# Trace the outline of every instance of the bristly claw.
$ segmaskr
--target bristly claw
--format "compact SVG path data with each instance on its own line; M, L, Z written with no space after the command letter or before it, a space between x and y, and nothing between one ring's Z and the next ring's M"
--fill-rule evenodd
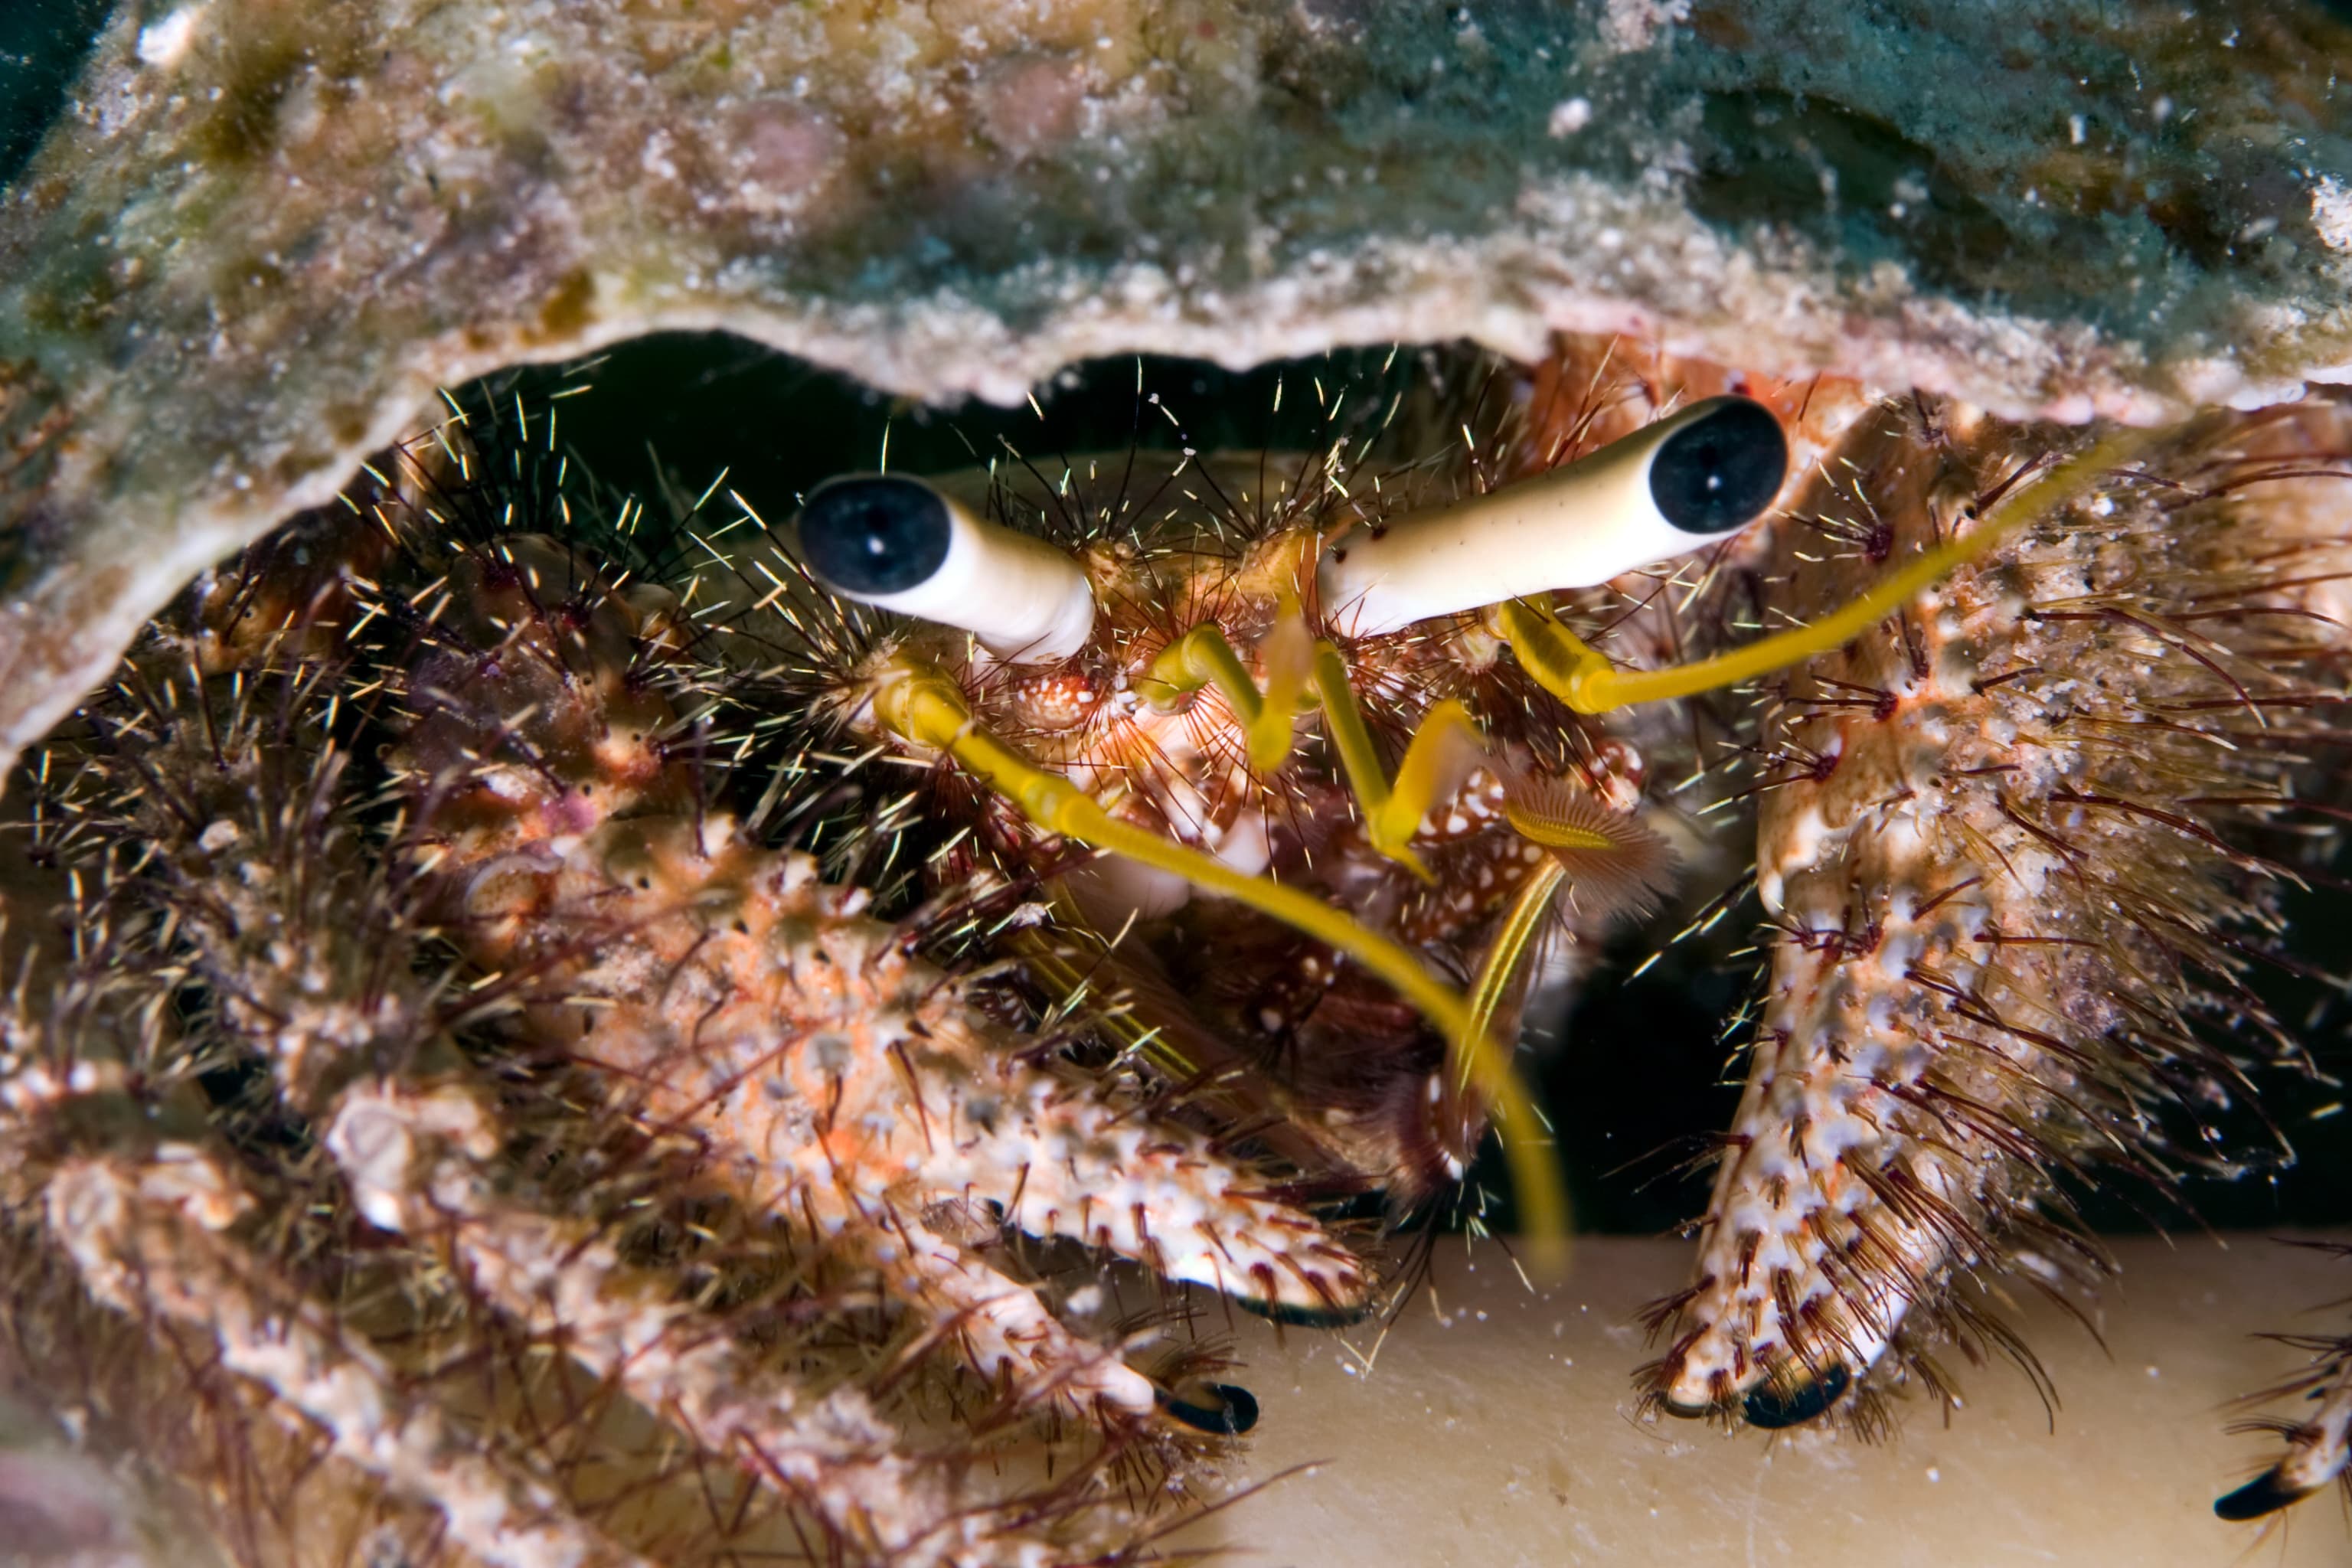
M1003 1259L1006 1228L1073 1237L1179 1280L1348 1308L1370 1293L1365 1266L1265 1167L1161 1111L1122 1066L1087 1062L973 978L925 957L933 917L880 919L873 894L761 832L759 792L710 759L677 700L690 691L676 596L652 583L619 593L593 560L559 536L511 531L502 498L475 533L427 526L387 489L305 535L302 559L329 582L204 594L190 615L274 616L271 626L191 658L186 627L167 622L56 757L121 931L90 963L205 996L141 1064L174 1098L194 1062L254 1063L235 1119L171 1102L188 1152L158 1147L145 1104L115 1128L27 1098L17 996L0 1006L10 1178L35 1177L55 1201L111 1207L122 1227L58 1223L55 1239L106 1305L212 1335L222 1376L243 1378L419 1510L444 1510L450 1540L490 1563L625 1563L534 1462L508 1472L540 1410L445 1412L434 1382L376 1362L367 1336L412 1333L421 1361L554 1353L566 1388L605 1385L764 1513L770 1490L835 1558L939 1568L1063 1560L1050 1489L966 1479L954 1443L911 1444L893 1418L898 1375L945 1346L1003 1396L952 1402L987 1421L1052 1410L1053 1462L1079 1475L1154 1417L1162 1392L1125 1357L1154 1328L1127 1300L1093 1332L1107 1290L1045 1291ZM371 1271L396 1301L355 1335L323 1279L273 1255L366 1222ZM1248 1393L1212 1384L1170 1394L1171 1419L1229 1435L1255 1423ZM1030 769L1020 798L1044 817L1099 808L1065 776ZM887 512L835 523L887 539L903 517ZM77 1014L60 1052L96 1047Z
M1763 673L1765 656L1809 653L1774 692L1759 736L1757 889L1770 932L1741 1100L1717 1172L1692 1286L1652 1316L1669 1350L1645 1375L1669 1409L1720 1410L1774 1429L1843 1408L1866 1426L1879 1405L1854 1396L1909 1384L1957 1404L1934 1345L2008 1352L2038 1377L2031 1353L1958 1283L2008 1268L2055 1295L2095 1283L2106 1258L2058 1193L2103 1167L2165 1184L2181 1150L2201 1156L2217 1106L2242 1104L2252 1052L2294 1059L2294 1036L2242 976L2274 919L2273 891L2300 874L2251 851L2303 787L2284 749L2244 741L2339 699L2341 626L2298 584L2341 581L2346 547L2339 477L2283 538L2262 531L2242 488L2282 466L2248 454L2263 424L2219 418L2171 434L2126 431L2054 463L2018 460L2016 430L1989 418L1927 431L1916 408L1885 405L1801 497L1821 510L1755 568L1783 588L1763 612L1797 628L1675 674ZM2334 401L2306 429L2273 424L2283 452L2341 456L2345 416ZM2223 1500L2222 1511L2258 1512L2310 1489L2286 1468ZM2148 442L2165 442L2161 479L2117 467ZM2110 570L2142 556L2168 563L2161 574Z

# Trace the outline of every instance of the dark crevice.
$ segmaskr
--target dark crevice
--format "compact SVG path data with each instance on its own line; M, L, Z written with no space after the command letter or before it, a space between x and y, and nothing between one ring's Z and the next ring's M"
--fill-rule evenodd
M0 188L8 185L26 164L62 108L114 9L113 0L11 0L0 7Z

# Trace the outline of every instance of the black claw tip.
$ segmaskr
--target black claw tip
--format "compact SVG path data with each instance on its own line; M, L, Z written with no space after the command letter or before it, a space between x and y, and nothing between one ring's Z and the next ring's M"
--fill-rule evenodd
M831 479L810 493L801 513L799 531L802 550L809 566L825 584L850 595L887 595L908 591L929 580L947 559L952 523L946 504L933 489L913 480L885 476L861 476Z
M1317 1329L1346 1327L1362 1321L1373 1310L1370 1302L1351 1307L1310 1307L1238 1296L1232 1298L1235 1305L1251 1313L1278 1324Z
M1780 1389L1769 1383L1750 1391L1742 1403L1742 1415L1748 1425L1763 1429L1780 1429L1811 1421L1827 1411L1849 1387L1850 1376L1843 1365L1832 1362L1810 1380Z
M1660 1407L1668 1415L1680 1419L1699 1419L1714 1415L1719 1407L1712 1404L1686 1405L1661 1396Z
M2282 1485L2279 1471L2274 1468L2214 1501L2213 1510L2217 1517L2229 1521L2247 1521L2261 1518L2291 1505L2308 1494L2308 1489L2290 1489Z
M1653 501L1674 528L1695 535L1715 535L1739 529L1762 511L1777 495L1787 474L1788 445L1780 423L1762 405L1746 398L1731 398L1667 437L1653 459L1649 478Z
M1215 1405L1207 1405L1181 1399L1164 1391L1158 1395L1161 1407L1172 1419L1202 1432L1222 1436L1237 1436L1253 1430L1259 1418L1258 1402L1246 1389L1234 1385L1209 1383L1196 1385Z

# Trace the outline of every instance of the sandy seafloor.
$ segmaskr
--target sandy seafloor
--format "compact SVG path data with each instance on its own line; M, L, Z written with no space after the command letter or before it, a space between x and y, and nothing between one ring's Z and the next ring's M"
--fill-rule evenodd
M2093 1317L2106 1347L2046 1300L2022 1301L2014 1316L2059 1390L2054 1417L2011 1364L1968 1370L1967 1404L1947 1429L1924 1399L1905 1401L1899 1435L1876 1447L1824 1429L1771 1436L1638 1415L1627 1373L1651 1354L1634 1321L1641 1304L1685 1284L1692 1253L1681 1243L1620 1237L1580 1237L1564 1279L1530 1293L1496 1248L1442 1246L1433 1293L1414 1301L1384 1337L1370 1324L1338 1339L1236 1318L1231 1335L1264 1414L1234 1478L1244 1482L1313 1463L1179 1536L1180 1544L1218 1544L1253 1568L1575 1568L1588 1564L1752 1565L1756 1568L1967 1568L2048 1563L2248 1568L2352 1563L2352 1521L2334 1493L2310 1499L2265 1532L2213 1518L2211 1499L2260 1468L2267 1439L2228 1434L2233 1398L2284 1374L2298 1354L2253 1334L2333 1327L2344 1310L2321 1307L2352 1291L2352 1266L2260 1235L2116 1240L2123 1277Z

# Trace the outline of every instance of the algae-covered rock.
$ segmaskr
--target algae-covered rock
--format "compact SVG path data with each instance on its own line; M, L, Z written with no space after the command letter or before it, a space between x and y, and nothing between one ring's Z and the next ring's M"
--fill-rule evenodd
M133 0L107 28L67 112L0 205L0 755L38 734L109 668L131 629L193 570L337 488L360 457L413 421L433 384L660 328L725 328L917 396L1005 398L1084 355L1153 350L1244 363L1362 341L1465 337L1530 354L1552 329L1642 330L1677 350L1783 373L1834 367L1881 384L1941 387L2006 412L2157 419L2196 403L2273 397L2352 362L2352 89L2336 84L2352 30L2318 5L2194 5L2089 0L2002 5L1646 0L1375 5L1364 0L1048 0L778 5L745 0Z

